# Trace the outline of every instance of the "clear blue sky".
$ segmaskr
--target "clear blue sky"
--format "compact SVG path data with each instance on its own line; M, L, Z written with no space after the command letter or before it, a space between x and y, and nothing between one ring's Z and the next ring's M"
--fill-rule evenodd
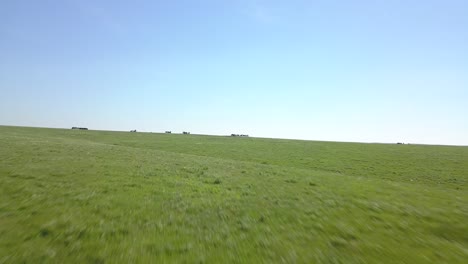
M162 1L70 0L1 0L0 8L0 124L51 127L85 126L91 129L158 131L170 130L209 134L245 133L252 136L341 141L398 142L468 145L468 1L443 0L269 1L241 0Z

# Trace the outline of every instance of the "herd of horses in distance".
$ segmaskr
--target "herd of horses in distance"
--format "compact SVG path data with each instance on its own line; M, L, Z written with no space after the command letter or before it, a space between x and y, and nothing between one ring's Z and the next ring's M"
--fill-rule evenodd
M248 135L244 134L231 134L232 137L248 137ZM82 127L72 127L73 130L88 130L88 128ZM190 134L190 132L184 131L183 130L182 134L186 135ZM172 134L172 131L165 131L166 134ZM138 131L136 130L131 130L129 131L135 133Z
M249 135L243 134L232 134L229 136L234 137L249 137ZM72 127L73 130L88 130L88 128L82 127ZM183 130L182 134L187 135L191 133ZM165 131L166 134L172 134L172 131ZM396 144L400 145L404 145L406 143L399 142ZM137 132L137 130L130 130L130 132ZM407 144L409 144L408 142Z
M232 134L229 136L234 137L249 137L249 135L243 134ZM82 127L72 127L72 129L81 130L88 130L88 128ZM182 134L187 135L191 133L183 130ZM165 131L166 134L172 134L172 131ZM396 143L399 145L403 145L406 143L398 142ZM137 132L137 130L130 130L130 132ZM407 144L409 144L408 142Z

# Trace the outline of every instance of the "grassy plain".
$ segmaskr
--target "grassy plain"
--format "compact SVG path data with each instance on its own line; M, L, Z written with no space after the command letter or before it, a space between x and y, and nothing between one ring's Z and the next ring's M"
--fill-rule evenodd
M468 147L345 143L250 138L216 137L212 136L66 130L0 126L0 263L77 262L91 263L140 262L224 263L228 262L261 263L281 262L292 263L468 263Z

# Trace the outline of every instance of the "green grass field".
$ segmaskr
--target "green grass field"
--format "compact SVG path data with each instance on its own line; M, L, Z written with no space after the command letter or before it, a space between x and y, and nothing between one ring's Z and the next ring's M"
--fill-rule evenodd
M224 263L229 262L262 263L468 263L468 147L346 143L168 134L89 131L10 127L0 127L0 263L71 263L124 263L141 262Z

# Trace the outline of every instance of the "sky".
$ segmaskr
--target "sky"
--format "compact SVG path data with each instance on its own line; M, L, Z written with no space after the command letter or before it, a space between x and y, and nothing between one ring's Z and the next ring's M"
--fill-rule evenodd
M319 0L299 1L223 0L171 1L141 0L130 1L108 0L0 0L0 125L12 125L66 128L80 126L102 130L131 130L159 132L170 130L174 132L189 131L193 134L225 135L233 133L261 137L336 141L468 145L468 0Z

